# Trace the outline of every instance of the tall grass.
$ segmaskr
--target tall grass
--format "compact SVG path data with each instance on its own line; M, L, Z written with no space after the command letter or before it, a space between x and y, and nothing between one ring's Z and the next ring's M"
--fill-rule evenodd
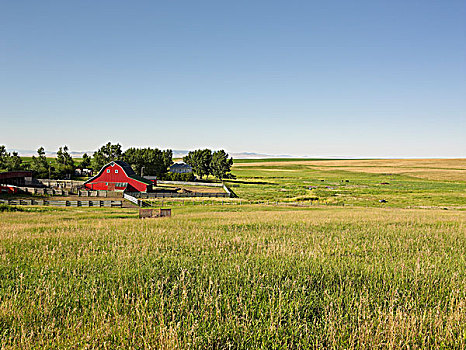
M249 210L245 207L238 212L226 212L220 207L178 209L171 219L138 220L131 210L101 209L72 209L41 213L28 212L0 213L0 342L3 349L14 348L198 348L233 349L244 348L464 348L466 344L466 246L465 213L460 211L336 208L301 210Z

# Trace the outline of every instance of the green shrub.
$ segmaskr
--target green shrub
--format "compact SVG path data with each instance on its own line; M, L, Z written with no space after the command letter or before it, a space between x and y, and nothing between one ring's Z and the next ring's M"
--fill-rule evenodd
M0 204L0 212L8 212L23 211L23 208L18 207L14 206L12 206L4 204Z

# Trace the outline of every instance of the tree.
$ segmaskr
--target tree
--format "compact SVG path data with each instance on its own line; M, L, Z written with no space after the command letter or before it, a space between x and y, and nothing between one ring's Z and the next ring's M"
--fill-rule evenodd
M169 150L162 151L158 149L146 148L141 149L139 148L130 148L124 152L123 156L125 161L130 164L133 169L137 174L141 173L142 167L144 174L154 175L158 177L162 177L168 170L168 166L173 162L171 156L173 151Z
M88 156L87 153L84 153L82 157L82 161L79 163L78 167L82 169L89 168L91 165L91 157Z
M20 170L23 168L22 164L22 160L20 156L19 156L17 152L13 152L12 154L8 156L6 169L9 171Z
M91 163L92 167L95 171L99 171L102 167L112 161L123 160L123 154L120 143L114 145L109 142L103 146L94 153Z
M57 157L56 159L57 163L57 167L54 171L54 176L52 177L56 178L71 177L72 174L74 174L75 166L74 162L71 156L68 152L68 148L66 145L62 148L61 146L57 152Z
M228 157L230 156L223 150L219 150L212 153L212 159L210 165L210 171L212 175L214 175L217 179L222 180L225 178L232 178L233 176L231 173L231 167L233 164L233 159Z
M7 161L8 161L9 154L7 151L5 146L3 145L1 145L0 148L0 169L6 169L7 165Z
M168 149L163 151L162 150L163 156L164 166L166 170L165 172L167 172L169 167L173 164L173 154L172 150Z
M189 152L188 155L183 158L183 161L188 164L193 168L193 172L195 173L202 179L204 175L207 176L211 173L210 165L212 158L212 153L210 149L206 149L202 150L197 150Z
M20 156L19 156L17 152L13 152L11 155L8 151L7 153L6 147L4 145L0 146L0 169L3 169L7 171L21 170L23 166L22 165L22 160Z
M37 150L38 156L38 157L33 156L30 168L34 172L37 177L41 178L45 178L49 177L49 171L51 171L51 169L50 165L47 161L47 159L45 156L45 151L43 147L41 147Z

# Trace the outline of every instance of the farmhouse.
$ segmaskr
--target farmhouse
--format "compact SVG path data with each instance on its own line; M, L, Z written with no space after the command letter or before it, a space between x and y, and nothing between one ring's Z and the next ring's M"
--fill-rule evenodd
M152 190L152 182L137 175L131 167L130 165L122 161L112 161L103 167L98 174L84 183L84 187L94 190L98 190L121 191L126 190L130 192L147 192Z
M181 173L179 174L188 173L192 173L193 171L191 166L183 162L178 162L180 163L176 163L170 166L170 169L169 169L171 173Z

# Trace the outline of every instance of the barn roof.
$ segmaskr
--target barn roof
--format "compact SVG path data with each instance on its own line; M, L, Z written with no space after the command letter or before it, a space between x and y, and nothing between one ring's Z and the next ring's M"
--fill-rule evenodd
M26 177L32 177L32 172L30 171L11 171L7 172L0 172L0 179L8 179Z
M153 181L152 183L151 181L144 178L138 175L134 174L135 175L131 175L127 176L137 181L144 183L148 185L153 185Z
M130 178L142 183L149 185L153 185L154 184L150 181L140 176L138 176L128 163L127 163L123 161L113 161L103 166L99 173L90 179L85 182L84 184L92 182L95 179L99 177L108 166L113 166L111 165L116 164L120 166L123 170L128 178Z
M117 164L118 165L123 168L127 176L134 175L136 174L129 164L123 161L113 161L105 166L105 167L110 164L113 163Z

